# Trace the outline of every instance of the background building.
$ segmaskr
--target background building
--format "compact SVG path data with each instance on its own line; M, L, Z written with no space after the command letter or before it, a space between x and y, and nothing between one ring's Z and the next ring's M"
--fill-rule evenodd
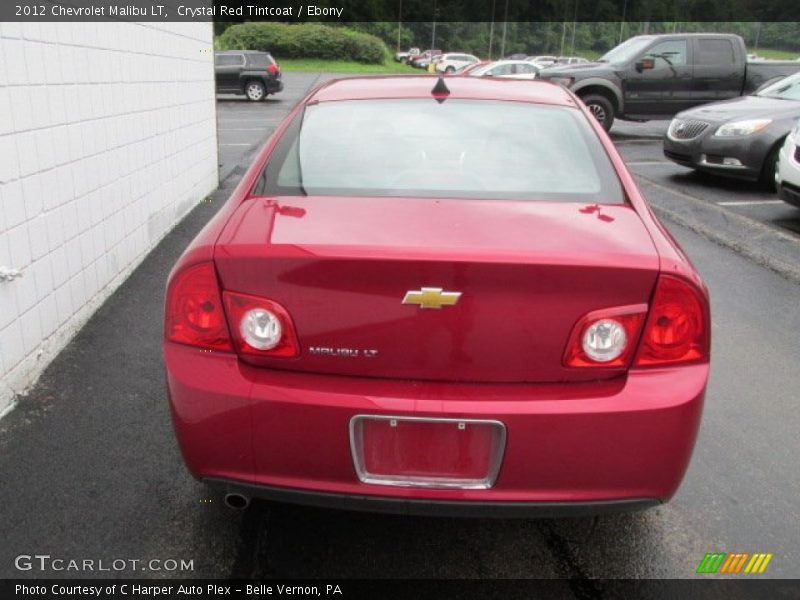
M69 339L158 242L187 212L218 185L212 23L104 23L0 23L0 330L0 415L31 384ZM22 276L2 279L3 272L19 271Z

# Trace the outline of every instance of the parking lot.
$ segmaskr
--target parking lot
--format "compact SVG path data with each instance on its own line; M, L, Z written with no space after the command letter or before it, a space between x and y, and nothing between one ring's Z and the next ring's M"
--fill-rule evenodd
M757 183L719 177L694 171L675 164L663 156L660 136L667 130L668 120L643 124L620 122L612 132L616 138L616 143L631 170L637 175L647 192L651 194L654 189L666 193L685 195L761 222L782 231L800 236L800 221L798 209L778 199L774 193L767 190Z
M765 577L800 577L800 539L795 533L800 512L800 481L795 458L800 420L795 392L800 388L796 335L800 322L798 285L698 233L714 224L667 225L709 284L713 306L713 367L697 449L683 485L671 503L642 513L594 518L531 520L465 520L388 516L255 503L243 512L232 512L185 472L175 443L166 400L160 347L163 288L168 271L181 251L230 193L251 154L308 88L331 75L287 73L284 92L258 105L236 97L219 97L217 115L222 186L216 194L187 217L112 296L45 373L38 384L0 424L0 502L4 517L0 526L0 577L108 576L102 573L16 571L13 558L22 553L44 553L66 558L193 559L194 572L122 572L128 576L273 577L578 577L671 578L692 577L705 552L767 552L775 554ZM693 173L664 159L657 136L667 123L619 124L614 134L620 150L655 207L699 202L752 219L800 241L800 212L753 184L726 181ZM574 597L587 597L585 587L575 586Z

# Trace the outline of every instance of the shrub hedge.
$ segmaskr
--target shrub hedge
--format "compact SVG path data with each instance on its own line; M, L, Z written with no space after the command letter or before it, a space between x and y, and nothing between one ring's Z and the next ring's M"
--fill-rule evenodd
M333 60L343 60L375 64L384 63L389 54L384 42L375 36L343 27L335 27L314 23L292 25L283 23L267 22L248 22L230 26L217 40L217 48L221 50L241 49L267 51L271 53L279 62L281 58L315 58Z

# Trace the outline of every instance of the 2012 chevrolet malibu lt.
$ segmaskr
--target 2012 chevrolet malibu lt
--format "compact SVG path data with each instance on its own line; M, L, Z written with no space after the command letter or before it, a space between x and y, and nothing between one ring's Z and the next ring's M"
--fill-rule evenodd
M222 488L231 504L245 505L251 497L328 506L415 513L478 515L584 513L641 508L668 500L679 486L693 451L709 371L710 317L706 288L683 252L653 214L605 132L572 92L548 82L424 77L350 78L325 84L306 96L277 128L227 202L184 252L172 271L167 285L164 352L174 427L187 467L195 477Z

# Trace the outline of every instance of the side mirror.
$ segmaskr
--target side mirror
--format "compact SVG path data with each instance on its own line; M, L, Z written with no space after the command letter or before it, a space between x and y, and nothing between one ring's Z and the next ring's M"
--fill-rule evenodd
M644 58L637 62L635 66L637 71L641 73L645 70L651 70L655 68L655 60L652 58Z

